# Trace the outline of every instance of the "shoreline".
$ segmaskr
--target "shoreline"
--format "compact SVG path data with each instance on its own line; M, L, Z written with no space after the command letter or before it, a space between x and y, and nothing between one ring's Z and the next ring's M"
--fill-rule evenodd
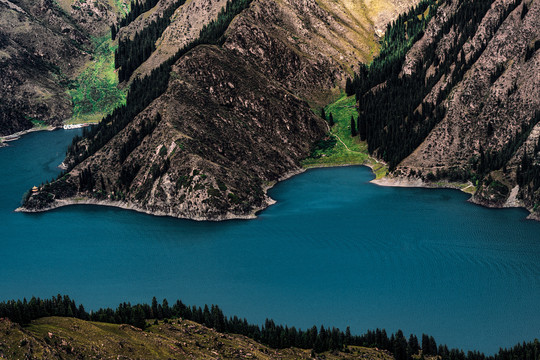
M10 134L2 136L0 136L0 147L3 146L9 146L6 143L13 141L19 140L20 138L21 137L25 135L33 132L44 131L53 131L59 128L56 126L49 125L45 127L35 127ZM6 138L12 138L7 140L6 139Z
M454 189L459 190L472 196L474 194L464 190L472 186L474 187L473 183L462 184L468 186L462 187L455 183L444 182L440 182L436 183L426 182L418 178L414 178L414 180L406 178L396 178L382 177L384 178L370 180L370 182L379 186L390 187L402 187L415 188Z
M480 206L491 209L521 208L529 212L525 219L531 220L540 221L540 213L533 211L520 202L516 202L514 198L508 198L503 204L495 204L480 200L474 197L474 192L465 191L470 187L475 187L472 183L468 182L464 188L455 183L443 182L434 183L426 182L418 178L412 179L397 177L392 178L386 177L382 177L384 178L372 180L369 182L379 186L388 187L421 188L438 189L456 189L471 196L467 200L467 202Z
M130 210L155 216L168 217L197 221L212 221L245 220L256 219L260 213L270 206L278 202L268 195L268 190L272 189L278 183L286 180L312 169L323 168L357 166L364 166L369 168L375 177L374 165L382 163L375 160L376 164L369 163L357 164L323 164L295 169L288 172L275 181L267 182L262 188L265 198L262 205L253 209L250 214L236 214L228 212L224 214L211 218L205 216L180 214L169 211L157 210L150 210L140 207L135 204L122 201L101 200L83 197L56 200L53 204L45 208L37 210L32 210L21 207L16 208L15 212L36 213L45 212L51 210L72 205L93 205L120 208L126 210ZM455 189L470 195L468 202L491 209L504 208L522 208L530 212L525 219L540 221L540 214L532 211L520 203L516 203L508 199L503 205L490 204L480 201L474 199L474 192L465 190L472 187L474 190L474 185L470 182L464 184L444 182L430 183L418 178L413 179L398 177L391 177L385 176L378 179L376 177L369 182L378 186L389 187L418 188L443 189Z
M202 216L183 215L160 210L156 211L147 210L134 204L122 201L101 200L83 197L71 198L57 200L48 207L40 209L30 209L19 207L14 210L15 212L32 213L38 213L45 212L59 208L74 205L92 205L119 208L126 210L130 210L155 216L176 218L180 219L198 221L215 221L240 220L246 220L255 219L259 213L277 202L268 195L267 191L273 187L279 182L284 181L307 170L301 167L299 169L290 171L285 174L276 181L270 182L263 186L263 192L265 196L264 202L262 206L254 208L251 214L236 214L228 212L213 218Z
M49 125L42 127L33 127L29 129L19 131L11 134L0 136L0 147L9 146L9 142L15 141L20 139L21 137L30 133L44 131L67 130L73 130L71 129L64 129L63 126L66 125L77 126L72 129L76 129L84 127L85 125L89 126L93 124L83 123L78 124L64 124L60 126ZM7 140L6 138L11 138Z
M79 197L77 198L70 198L58 200L48 207L36 210L19 207L14 210L15 212L30 213L41 213L64 207L75 205L92 205L116 208L124 209L155 216L164 217L168 217L187 220L200 221L215 221L238 220L246 220L256 218L255 212L249 215L239 215L228 213L214 218L210 218L199 216L184 216L170 212L161 211L151 211L140 207L136 205L121 201L102 200ZM257 212L262 210L266 207L256 210Z

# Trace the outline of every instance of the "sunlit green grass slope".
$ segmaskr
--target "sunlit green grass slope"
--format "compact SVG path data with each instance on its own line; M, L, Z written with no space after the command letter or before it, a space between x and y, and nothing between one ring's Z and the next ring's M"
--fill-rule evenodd
M313 151L311 157L304 160L302 164L305 168L346 165L367 165L372 167L377 178L385 176L387 172L387 167L383 164L370 157L368 152L367 143L360 140L358 135L353 137L351 131L351 115L357 122L358 114L355 105L355 96L348 97L344 95L324 108L327 118L331 113L335 124L331 128L325 140L317 145Z
M72 83L68 91L73 100L73 116L68 123L74 123L97 122L106 115L110 113L117 107L125 103L127 94L126 90L118 89L118 78L114 68L114 54L115 46L111 40L110 34L103 37L94 39L95 49L92 62L88 63L84 70Z

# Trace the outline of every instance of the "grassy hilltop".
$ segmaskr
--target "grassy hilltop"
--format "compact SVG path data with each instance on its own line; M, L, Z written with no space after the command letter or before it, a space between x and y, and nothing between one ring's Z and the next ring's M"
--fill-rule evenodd
M48 317L32 321L30 325L23 327L6 319L0 320L0 358L14 359L51 358L73 359L90 358L113 359L231 359L312 359L312 351L294 348L279 350L270 348L244 336L232 334L224 334L188 320L160 321L143 331L131 325L120 325L86 321L73 318L57 317ZM394 358L385 351L361 347L350 346L344 351L327 352L317 355L321 358L332 359L372 359L389 360Z

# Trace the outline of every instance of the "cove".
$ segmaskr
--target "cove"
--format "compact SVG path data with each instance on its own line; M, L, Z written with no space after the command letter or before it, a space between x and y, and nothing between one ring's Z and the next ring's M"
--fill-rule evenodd
M349 167L311 170L276 185L269 193L277 202L250 221L200 222L153 216L114 208L94 206L71 206L40 214L14 213L23 193L29 188L57 175L67 146L78 130L30 133L0 150L0 250L0 300L67 294L89 310L107 306L114 307L121 302L150 302L152 296L193 305L218 304L226 314L246 317L250 322L261 323L268 317L279 323L304 328L322 324L345 329L347 325L356 334L379 327L393 332L401 328L406 335L427 333L448 346L493 353L500 347L508 347L540 336L540 223L524 219L528 212L518 209L487 209L466 202L468 196L459 191L379 187L368 182L374 177L367 167Z

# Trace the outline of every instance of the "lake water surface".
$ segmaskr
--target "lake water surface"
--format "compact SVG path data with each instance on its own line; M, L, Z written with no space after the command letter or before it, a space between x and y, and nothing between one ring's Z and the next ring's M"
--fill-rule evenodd
M0 151L0 300L67 294L88 309L117 306L121 302L150 302L152 296L193 305L218 304L227 315L238 315L258 324L271 317L278 323L304 328L322 324L343 329L349 325L354 334L379 327L391 332L402 329L406 335L427 333L450 346L493 353L499 348L540 337L540 223L526 220L527 212L519 209L492 210L466 203L468 196L457 191L379 187L369 183L373 176L367 167L352 167L311 170L279 184L268 193L278 202L262 212L257 219L248 221L198 222L153 216L114 208L91 206L73 206L39 214L15 213L23 193L29 188L55 176L67 146L78 130L31 133Z

